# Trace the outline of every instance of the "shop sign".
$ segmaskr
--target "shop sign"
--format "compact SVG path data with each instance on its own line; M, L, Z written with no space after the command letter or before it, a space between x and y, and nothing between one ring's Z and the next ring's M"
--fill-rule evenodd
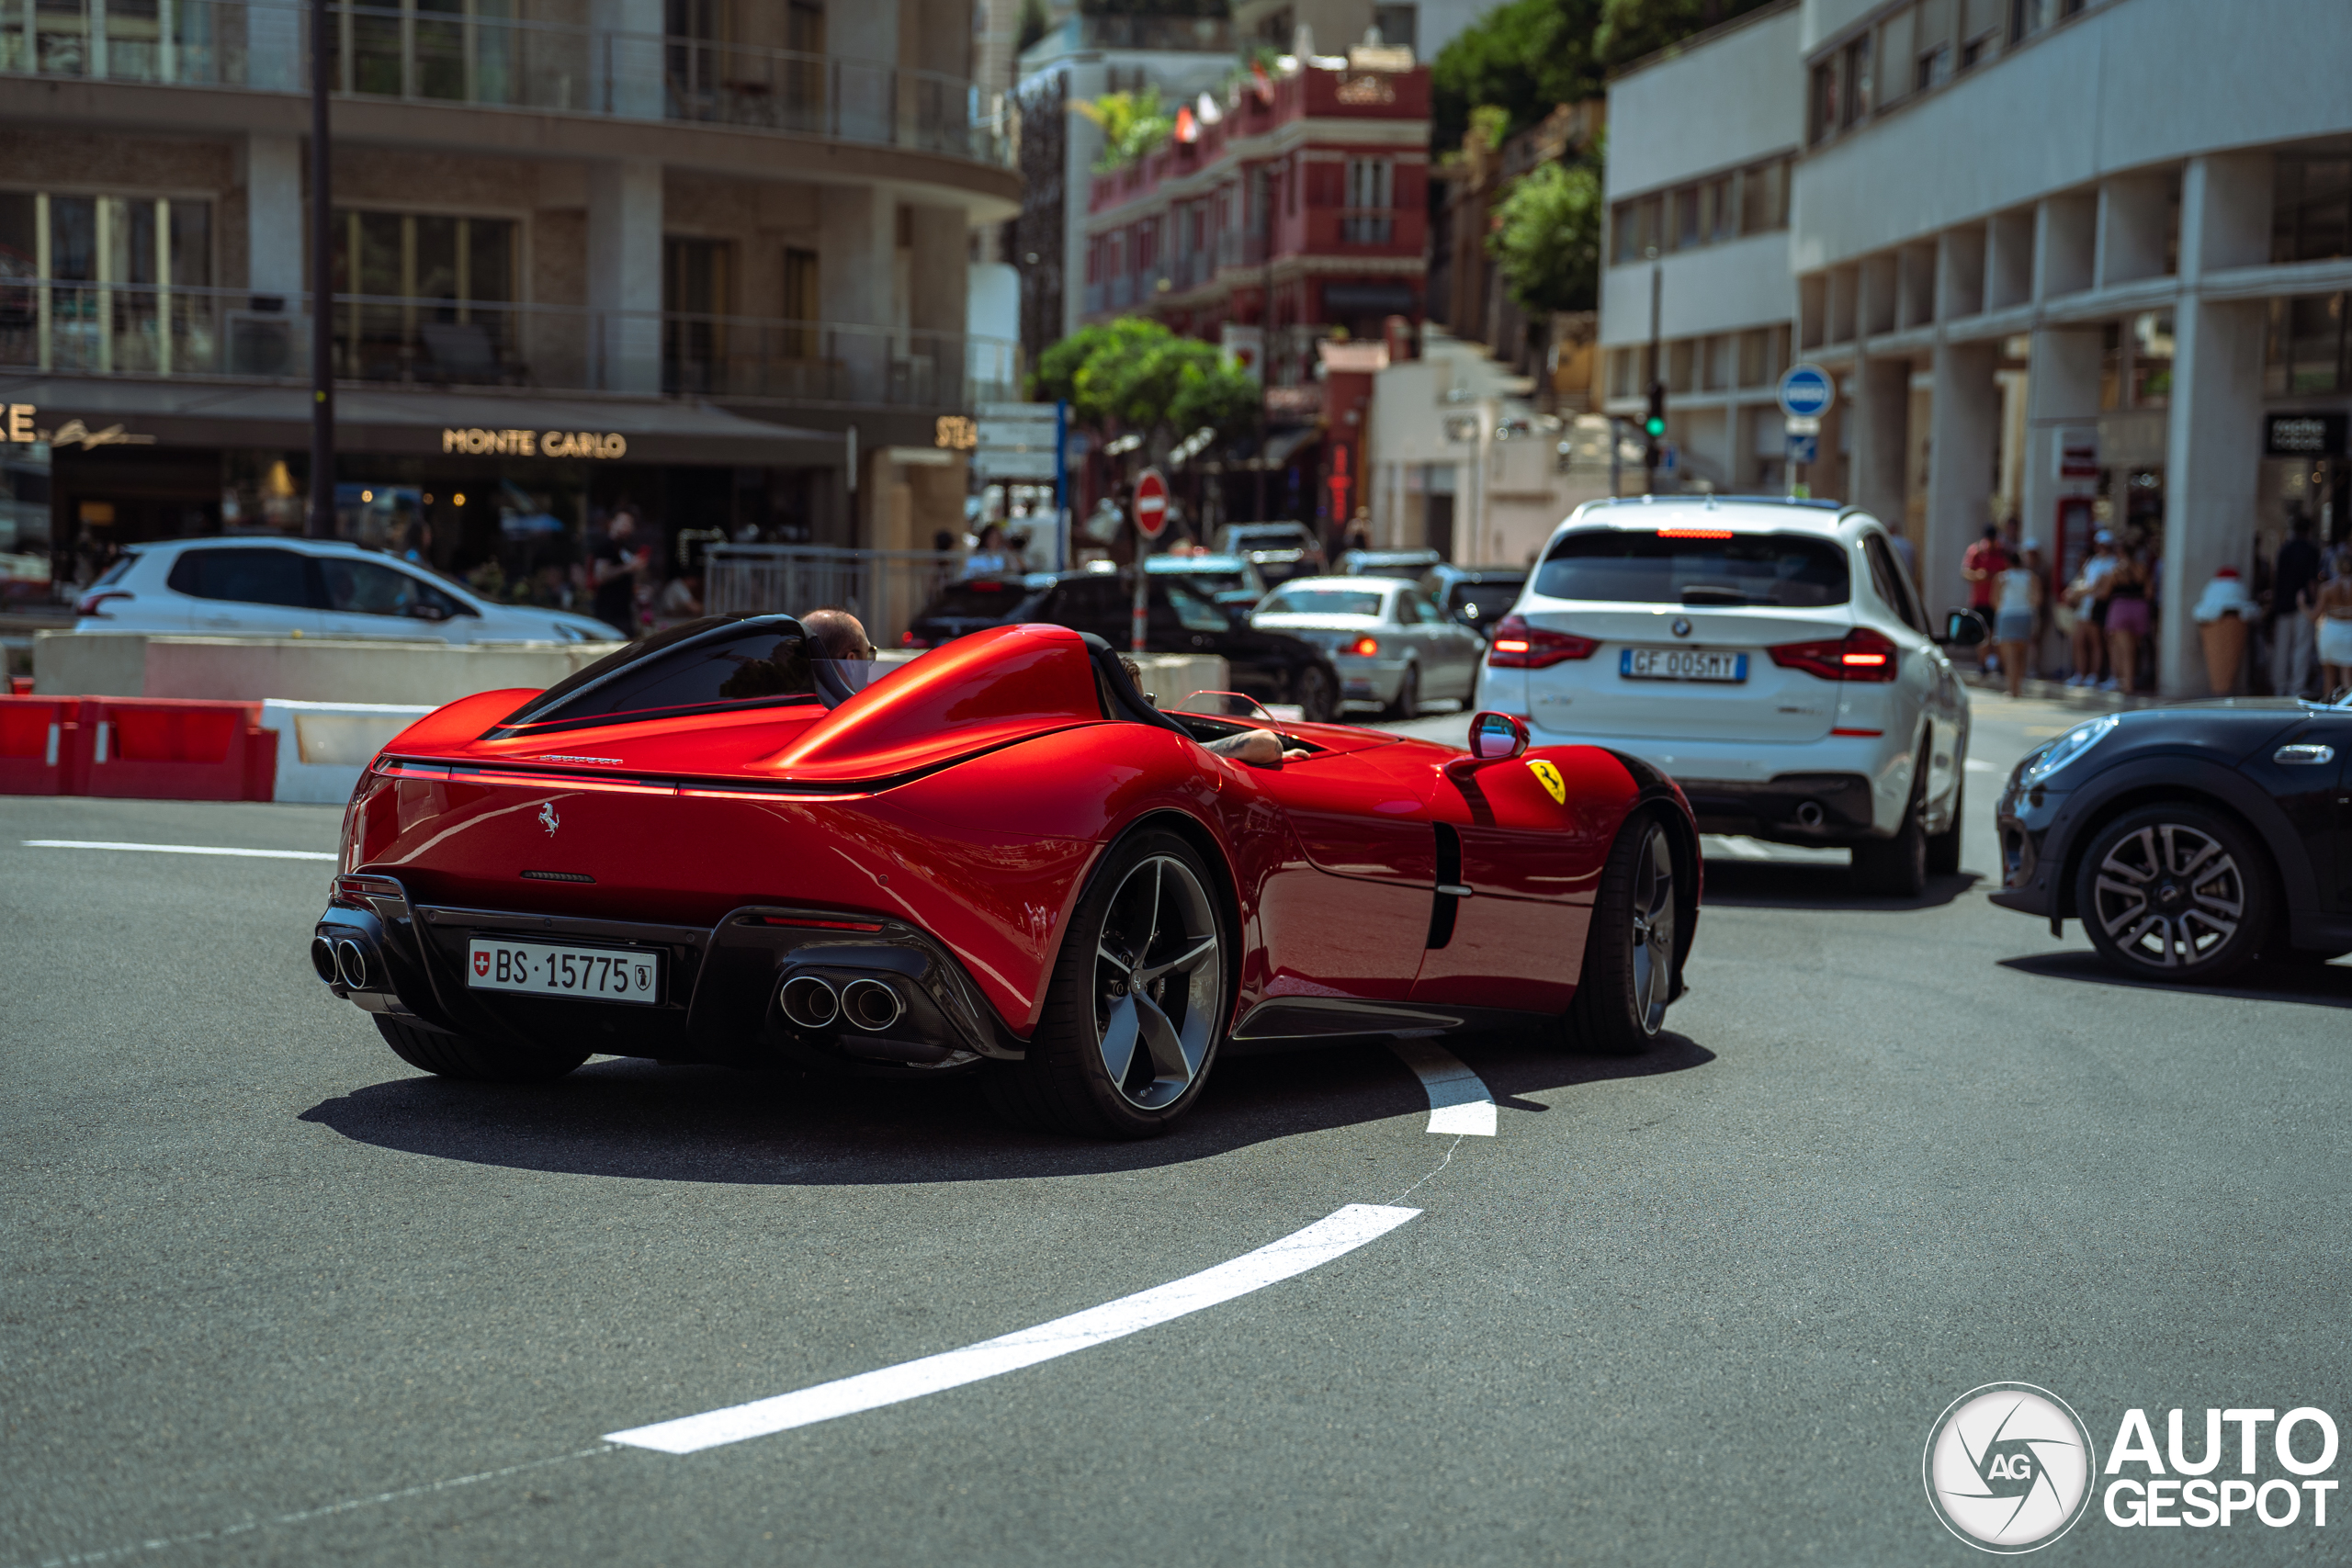
M978 422L967 416L944 415L936 418L934 446L939 448L959 451L971 451L980 444Z
M70 420L53 431L38 425L38 406L30 404L9 404L5 406L5 418L0 418L0 432L8 445L47 443L59 447L80 446L84 450L108 446L141 446L156 444L155 435L129 434L121 423L92 430L80 419Z
M2339 456L2346 454L2348 419L2345 413L2272 413L2266 417L2266 454L2274 457L2318 457Z
M2056 445L2056 478L2061 479L2097 479L2101 470L2098 434L2096 428L2069 428L2058 432Z
M625 436L617 432L606 432L514 429L444 428L442 436L444 455L562 457L581 457L609 460L625 457L628 446Z

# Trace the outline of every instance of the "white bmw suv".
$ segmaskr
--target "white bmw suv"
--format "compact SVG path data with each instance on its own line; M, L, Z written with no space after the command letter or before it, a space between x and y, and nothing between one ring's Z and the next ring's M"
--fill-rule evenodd
M1539 740L1593 741L1641 758L1675 777L1706 830L1813 846L1851 845L1855 882L1866 891L1916 895L1928 874L1957 871L1969 706L1962 688L1880 522L1860 510L1826 502L1681 496L1596 502L1581 506L1555 532L1510 615L1494 627L1476 706L1525 716Z

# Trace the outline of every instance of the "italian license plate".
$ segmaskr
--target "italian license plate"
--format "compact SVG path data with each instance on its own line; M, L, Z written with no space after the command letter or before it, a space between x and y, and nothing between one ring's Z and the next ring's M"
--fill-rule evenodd
M658 953L650 950L578 947L524 941L474 937L469 943L467 983L472 988L649 1005L660 1002L661 969Z
M1748 655L1740 653L1674 648L1631 648L1621 651L1621 677L1628 679L1704 682L1741 683L1747 680Z

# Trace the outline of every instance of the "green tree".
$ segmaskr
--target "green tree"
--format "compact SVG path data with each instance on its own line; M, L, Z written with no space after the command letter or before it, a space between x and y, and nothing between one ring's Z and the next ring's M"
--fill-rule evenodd
M1532 316L1596 309L1603 202L1599 171L1592 161L1546 164L1514 181L1496 212L1497 222L1487 242L1511 299Z
M1166 327L1147 318L1128 316L1084 326L1044 352L1029 378L1029 393L1034 400L1070 402L1074 419L1099 431L1115 422L1116 415L1104 398L1114 365L1174 336Z
M1601 19L1602 0L1508 0L1449 41L1431 64L1432 149L1442 152L1458 148L1471 125L1472 111L1478 106L1495 106L1508 117L1506 132L1535 124L1557 104L1578 102L1604 91L1604 77L1591 52L1593 35Z
M1259 382L1238 369L1217 362L1203 367L1188 365L1170 404L1169 423L1181 438L1205 427L1213 430L1219 444L1227 444L1254 430L1261 410Z
M1149 318L1128 316L1084 327L1044 352L1029 379L1029 396L1037 400L1068 400L1076 422L1104 434L1114 429L1184 437L1205 424L1228 440L1255 423L1258 402L1257 384L1244 374L1223 365L1216 346L1177 335Z
M1702 31L1766 4L1769 0L1603 0L1602 16L1592 40L1592 53L1605 72L1614 72Z
M1173 133L1174 117L1161 103L1157 87L1148 86L1137 92L1110 92L1094 100L1073 99L1069 107L1102 129L1105 142L1092 167L1099 173L1111 173L1136 162Z

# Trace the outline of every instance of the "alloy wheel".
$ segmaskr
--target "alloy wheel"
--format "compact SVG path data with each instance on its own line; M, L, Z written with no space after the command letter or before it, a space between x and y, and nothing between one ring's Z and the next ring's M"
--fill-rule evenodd
M1634 886L1632 929L1632 971L1634 1012L1645 1034L1655 1034L1661 1028L1670 996L1676 945L1676 922L1671 857L1664 831L1652 822L1637 858Z
M2245 875L2227 848L2214 837L2184 823L2149 823L2118 840L2099 861L2093 885L2093 918L2118 951L2150 967L2173 969L2196 964L2227 946L2237 934L2248 908Z
M1127 874L1107 905L1094 967L1094 1012L1099 1050L1109 1079L1127 1103L1143 1110L1157 1110L1181 1099L1201 1070L1212 1042L1224 981L1216 906L1192 869L1172 855L1154 855L1140 862Z

